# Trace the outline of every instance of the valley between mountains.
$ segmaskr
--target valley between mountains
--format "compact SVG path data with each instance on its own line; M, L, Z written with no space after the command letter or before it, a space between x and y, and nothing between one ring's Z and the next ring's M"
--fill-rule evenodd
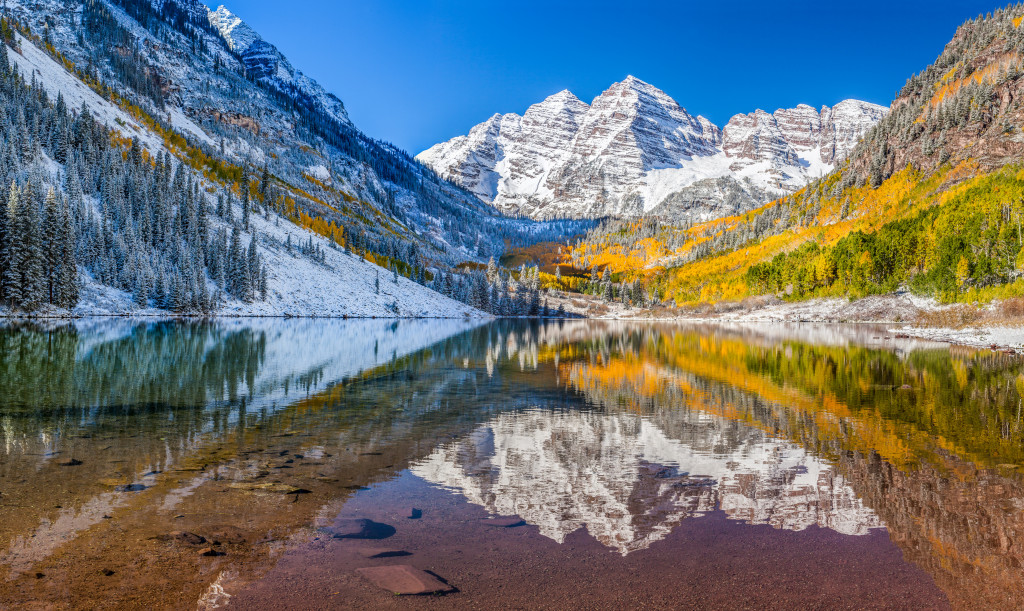
M9 152L0 168L6 203L0 235L0 303L12 316L121 314L454 317L537 316L689 317L736 316L917 322L934 325L996 324L1024 293L1024 179L1018 164L1024 145L1022 8L1010 7L963 23L934 62L909 78L889 108L855 100L734 115L723 127L689 111L658 87L630 75L587 103L565 89L516 114L497 114L463 134L414 156L358 130L340 98L310 78L227 6L208 7L197 0L11 1L1 23L7 59L0 68L0 147ZM847 308L844 302L868 297L877 305ZM796 316L789 304L821 304Z

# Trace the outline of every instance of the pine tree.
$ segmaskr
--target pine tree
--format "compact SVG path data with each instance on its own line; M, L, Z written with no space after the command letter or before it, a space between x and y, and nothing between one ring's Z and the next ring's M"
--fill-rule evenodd
M241 188L242 200L242 205L243 209L242 214L242 223L244 231L249 231L250 225L250 209L251 207L249 185L249 177L247 172L243 172Z
M228 293L236 297L241 298L244 290L244 274L242 268L244 261L240 239L240 233L237 229L232 231L231 241L227 258L227 289Z
M10 241L11 237L10 224L10 218L8 212L11 198L15 200L14 207L16 210L17 186L12 182L7 206L0 212L0 302L4 302L8 301L9 297L7 290L10 265Z
M268 199L268 194L270 179L269 171L267 165L263 166L259 187L259 190L262 200L266 203Z
M495 260L494 260L493 255L489 260L487 267L487 278L488 282L493 283L497 280L498 272Z
M27 311L32 311L46 301L43 273L43 255L40 236L40 224L34 189L28 189L25 197L21 197L18 216L19 221L15 230L20 235L22 242L23 254L20 273L21 279L21 301L19 307Z
M43 262L43 273L46 296L46 301L51 304L56 304L61 301L60 296L61 285L60 278L60 268L62 257L62 245L59 227L60 215L55 192L51 187L47 194L44 207L41 250Z
M22 238L19 234L20 190L13 181L10 189L5 213L8 238L5 245L3 258L5 263L2 281L5 300L13 307L19 307L23 300L22 290L21 273L24 257L24 247Z
M257 241L256 236L254 233L251 238L246 259L246 266L248 274L247 285L247 291L244 297L246 301L254 301L257 293L259 292L260 268L259 256L257 250Z
M144 272L139 272L136 280L136 284L133 296L133 300L136 305L144 309L148 304L148 296L150 288L148 275Z

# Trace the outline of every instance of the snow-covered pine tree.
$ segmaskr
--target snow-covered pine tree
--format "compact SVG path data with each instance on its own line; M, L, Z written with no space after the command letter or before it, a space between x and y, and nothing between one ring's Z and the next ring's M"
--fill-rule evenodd
M3 257L4 261L4 274L2 280L5 299L8 303L18 303L21 299L19 272L22 254L21 241L17 233L18 220L21 192L17 184L12 181L4 213L7 232L7 239L4 245Z
M489 283L495 283L497 279L498 275L498 271L496 263L493 255L489 260L487 267L487 275L486 277Z
M60 247L60 262L57 277L59 292L54 305L67 309L72 309L78 304L80 294L73 217L69 201L61 200L59 213L60 219L58 225L58 239Z
M8 290L9 283L11 247L10 248L11 233L10 226L12 216L7 212L12 206L13 199L13 208L17 209L17 202L18 192L16 184L12 181L6 205L0 213L0 302L7 302L10 298Z
M56 304L60 299L60 271L62 247L59 225L61 221L61 216L58 208L57 197L53 188L48 189L43 212L43 225L41 235L41 255L42 253L44 287L46 295L46 301L51 304Z
M261 275L259 255L257 249L257 238L255 232L251 237L246 259L246 270L249 276L247 280L248 287L248 291L244 298L247 301L254 301L259 293L259 283Z
M242 198L242 226L245 231L249 231L250 227L250 210L251 206L250 199L248 173L243 173L241 184Z

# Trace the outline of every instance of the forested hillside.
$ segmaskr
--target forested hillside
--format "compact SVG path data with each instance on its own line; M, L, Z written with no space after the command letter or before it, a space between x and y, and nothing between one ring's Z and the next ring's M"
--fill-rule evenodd
M1024 170L1020 164L1024 146L1024 110L1020 102L1024 89L1024 7L1017 5L964 23L933 65L908 80L886 117L866 135L842 167L798 192L742 215L686 227L612 224L596 230L568 253L567 264L608 267L619 281L645 277L660 299L682 304L740 299L749 295L774 294L791 300L816 296L860 296L905 289L944 301L991 299L1024 294L1022 218L1024 214Z

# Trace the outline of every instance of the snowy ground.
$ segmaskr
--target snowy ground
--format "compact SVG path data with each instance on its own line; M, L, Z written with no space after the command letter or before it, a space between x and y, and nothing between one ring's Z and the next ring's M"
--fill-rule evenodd
M549 308L554 309L562 305L567 313L584 316L588 318L654 320L695 320L753 322L830 322L887 323L915 321L920 314L942 308L933 300L920 298L906 293L894 295L873 296L851 302L845 299L818 299L799 302L785 302L772 298L754 299L738 303L724 303L702 309L669 308L629 309L618 303L606 303L589 295L554 293L548 296Z
M270 270L268 301L249 304L236 301L228 302L218 313L227 316L276 315L317 316L401 316L448 317L487 316L482 312L440 294L399 275L397 285L391 272L354 255L330 248L329 241L300 228L284 220L277 222L274 216L268 222L262 217L252 215L252 226L259 236L262 255ZM297 254L297 245L307 242L310 238L326 252L324 265ZM284 246L290 234L294 252L289 253ZM379 276L380 293L376 294L376 281Z
M891 295L871 296L854 301L843 299L816 299L799 302L777 302L753 307L724 312L717 317L725 320L748 321L828 322L895 322L914 321L922 312L934 310L940 306L933 300L916 297L908 293Z
M944 328L914 327L907 326L890 330L893 334L900 333L912 337L960 345L984 348L990 348L1024 353L1024 327L984 326L960 329Z

